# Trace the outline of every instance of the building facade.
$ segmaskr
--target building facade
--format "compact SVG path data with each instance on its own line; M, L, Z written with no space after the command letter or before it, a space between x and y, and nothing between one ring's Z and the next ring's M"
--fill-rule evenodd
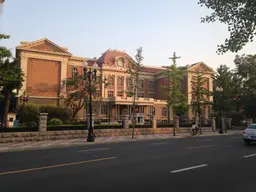
M103 79L107 80L108 84L107 87L102 84L98 86L98 94L100 99L94 103L94 110L95 118L104 121L116 121L122 119L122 115L126 112L130 115L132 114L132 99L127 93L131 88L132 81L127 71L131 57L123 51L107 49L99 58L95 58L77 57L72 55L67 48L59 46L46 38L31 42L22 41L20 45L16 47L16 55L19 59L19 65L25 75L25 80L18 96L22 95L25 90L30 98L29 102L39 104L63 105L62 97L66 96L65 88L62 84L67 78L71 78L74 70L82 75L83 71L82 63L85 59L90 66L96 61L99 66L98 75ZM136 101L136 119L138 123L143 123L151 118L152 113L154 108L157 120L162 121L166 121L168 112L167 106L167 95L162 87L168 84L168 79L161 73L166 69L159 67L142 66L139 77L138 99ZM213 88L212 77L213 69L209 67L202 61L192 65L187 65L183 67L185 71L180 87L183 93L187 95L189 106L191 101L191 82L195 74L195 70L199 69L204 72L204 77L207 78L206 88L211 92ZM180 117L184 120L193 120L193 115L191 106L187 113ZM203 117L208 120L211 109L211 106L205 106L203 112ZM81 110L78 115L79 120L86 118L86 110ZM170 109L170 116L172 119L172 112ZM208 100L213 101L212 96Z

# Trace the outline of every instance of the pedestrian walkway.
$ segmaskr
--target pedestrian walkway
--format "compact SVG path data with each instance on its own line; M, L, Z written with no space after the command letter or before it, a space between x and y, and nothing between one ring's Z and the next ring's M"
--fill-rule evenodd
M40 149L53 148L74 146L85 145L91 145L107 143L129 142L138 141L148 140L167 139L171 138L169 139L192 137L190 133L177 133L175 137L171 134L163 134L143 135L134 136L136 137L133 139L131 139L131 136L124 136L104 137L100 137L96 138L95 142L91 143L87 143L85 138L72 139L60 140L56 140L36 141L27 142L11 143L0 143L0 152L22 151L27 150L33 150ZM224 135L241 134L241 131L229 131L228 133L220 135L218 132L206 132L201 135L195 136L197 137L208 136L219 136Z

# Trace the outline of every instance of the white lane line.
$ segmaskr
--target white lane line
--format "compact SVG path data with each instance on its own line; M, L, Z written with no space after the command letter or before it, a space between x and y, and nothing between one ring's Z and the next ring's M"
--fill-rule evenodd
M173 142L160 142L158 143L152 143L152 145L160 145L169 144Z
M85 152L98 151L109 150L109 148L98 148L96 149L92 149L80 150L76 152Z
M190 147L184 149L196 149L203 148L214 147L218 145L206 145L204 146Z
M191 167L180 169L169 172L171 173L176 173L190 170L204 167L209 166L206 164L201 164L203 165L199 165Z
M252 154L244 156L244 158L248 158L256 156L256 154Z
M199 139L195 141L199 142L210 141L212 141L212 139L211 139Z

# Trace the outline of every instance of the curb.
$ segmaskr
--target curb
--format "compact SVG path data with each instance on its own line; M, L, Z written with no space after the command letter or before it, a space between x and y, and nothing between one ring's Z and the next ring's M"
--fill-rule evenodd
M193 138L195 138L194 136L188 135L178 135L174 136L170 135L170 137L164 138L143 138L139 139L135 137L134 139L130 138L128 138L123 140L119 140L101 141L93 143L87 143L85 140L85 143L73 144L64 144L48 146L42 146L28 147L8 149L5 149L1 150L0 148L0 153L14 152L31 151L49 149L75 147L79 146L94 145L117 143L139 142L145 141L156 140L178 139ZM220 134L216 133L215 135L201 135L195 136L198 137L208 137L225 136L236 135L240 135L240 133L224 134Z

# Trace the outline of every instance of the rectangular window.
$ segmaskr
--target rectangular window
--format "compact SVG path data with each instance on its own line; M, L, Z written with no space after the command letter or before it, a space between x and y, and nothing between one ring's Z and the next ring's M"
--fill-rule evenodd
M123 77L118 77L118 85L119 87L123 87Z
M139 80L139 82L138 86L140 89L144 88L144 80Z
M103 115L107 115L108 113L108 107L106 105L102 105L104 106L101 106L101 114Z
M131 78L127 78L126 80L126 84L128 88L132 88L132 79Z
M140 92L141 93L137 93L137 97L142 98L144 98L144 93Z
M118 97L123 97L123 91L118 91L117 94Z
M155 94L153 93L149 93L149 98L154 98L155 96Z
M114 96L114 91L108 91L108 98L113 98Z
M140 113L144 113L144 106L139 106L138 111Z
M154 89L155 87L155 82L153 81L149 81L149 87L150 89Z

